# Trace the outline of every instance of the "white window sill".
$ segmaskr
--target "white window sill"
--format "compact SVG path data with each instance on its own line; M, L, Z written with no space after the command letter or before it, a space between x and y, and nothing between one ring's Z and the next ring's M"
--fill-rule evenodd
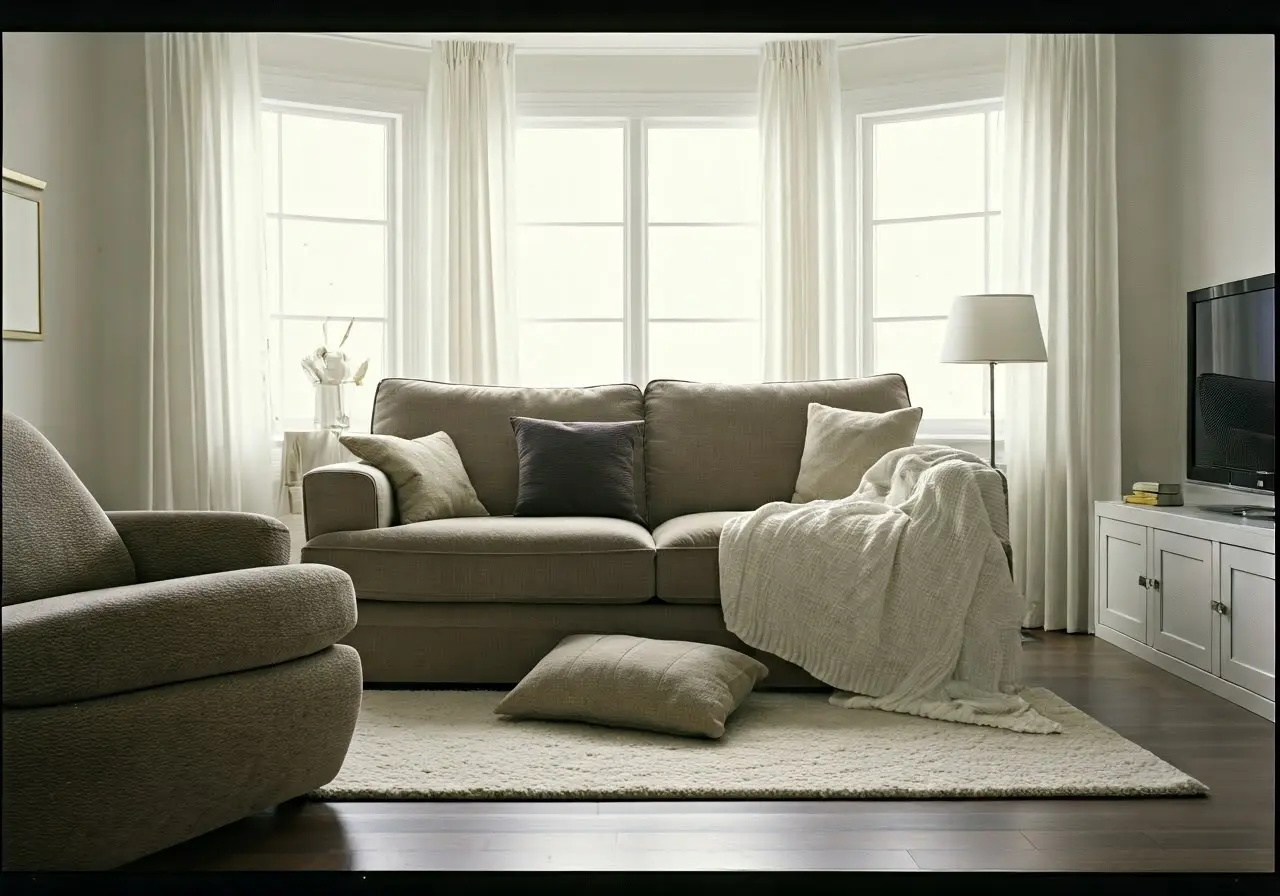
M970 450L970 446L978 446L988 451L991 443L989 436L985 435L978 436L967 434L939 434L927 433L917 433L916 444L935 444L952 445ZM1003 439L997 438L994 443L998 454L1003 450Z
M969 452L985 460L990 457L990 440L988 435L918 433L915 444L939 444ZM995 467L1003 472L1007 472L1003 439L997 438L995 444Z

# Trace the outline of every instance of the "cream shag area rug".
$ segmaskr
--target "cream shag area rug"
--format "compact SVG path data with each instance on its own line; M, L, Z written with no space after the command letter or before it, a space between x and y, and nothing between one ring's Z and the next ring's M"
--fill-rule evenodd
M1032 734L933 720L876 710L851 710L829 705L827 693L753 693L731 718L721 740L706 740L564 722L510 721L492 714L503 693L492 691L366 691L353 741L339 777L310 796L322 800L507 799L794 799L977 798L1199 795L1208 788L1044 689L1029 689L1023 694L1040 713L1063 724L1062 734Z

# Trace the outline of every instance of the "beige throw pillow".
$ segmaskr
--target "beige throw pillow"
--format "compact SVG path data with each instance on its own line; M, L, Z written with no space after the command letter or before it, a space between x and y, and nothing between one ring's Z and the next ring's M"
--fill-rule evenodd
M579 634L566 637L495 707L495 713L519 719L567 720L717 739L724 733L726 719L767 673L767 668L755 659L721 646L679 641L654 640L624 635Z
M489 516L487 510L479 500L452 439L441 431L421 438L409 440L387 435L365 434L346 434L340 437L339 442L356 456L381 470L392 481L401 524L451 518Z
M805 503L815 500L836 500L846 498L858 488L865 473L873 464L890 451L914 444L923 411L918 406L882 413L858 412L811 403L808 407L808 422L800 469L792 502Z

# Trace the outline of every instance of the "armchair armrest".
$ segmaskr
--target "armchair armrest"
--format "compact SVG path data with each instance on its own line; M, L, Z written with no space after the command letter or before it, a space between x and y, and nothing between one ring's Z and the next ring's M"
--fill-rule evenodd
M379 469L364 462L344 462L315 468L304 475L302 482L306 539L311 539L330 532L355 531L388 527L395 523L396 513L394 490L389 478Z
M241 570L68 594L3 607L3 706L56 705L278 664L314 653L334 644L354 627L356 620L355 594L349 575L335 568L314 563Z
M289 564L291 543L288 527L280 521L267 516L249 513L204 511L117 511L106 513L133 558L139 582L148 582L249 568Z

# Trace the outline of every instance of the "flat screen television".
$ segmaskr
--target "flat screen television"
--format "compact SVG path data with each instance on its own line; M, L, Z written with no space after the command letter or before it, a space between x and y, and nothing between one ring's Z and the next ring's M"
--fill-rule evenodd
M1276 405L1275 400L1275 273L1188 292L1188 377L1187 478L1192 481L1221 485L1274 495Z

